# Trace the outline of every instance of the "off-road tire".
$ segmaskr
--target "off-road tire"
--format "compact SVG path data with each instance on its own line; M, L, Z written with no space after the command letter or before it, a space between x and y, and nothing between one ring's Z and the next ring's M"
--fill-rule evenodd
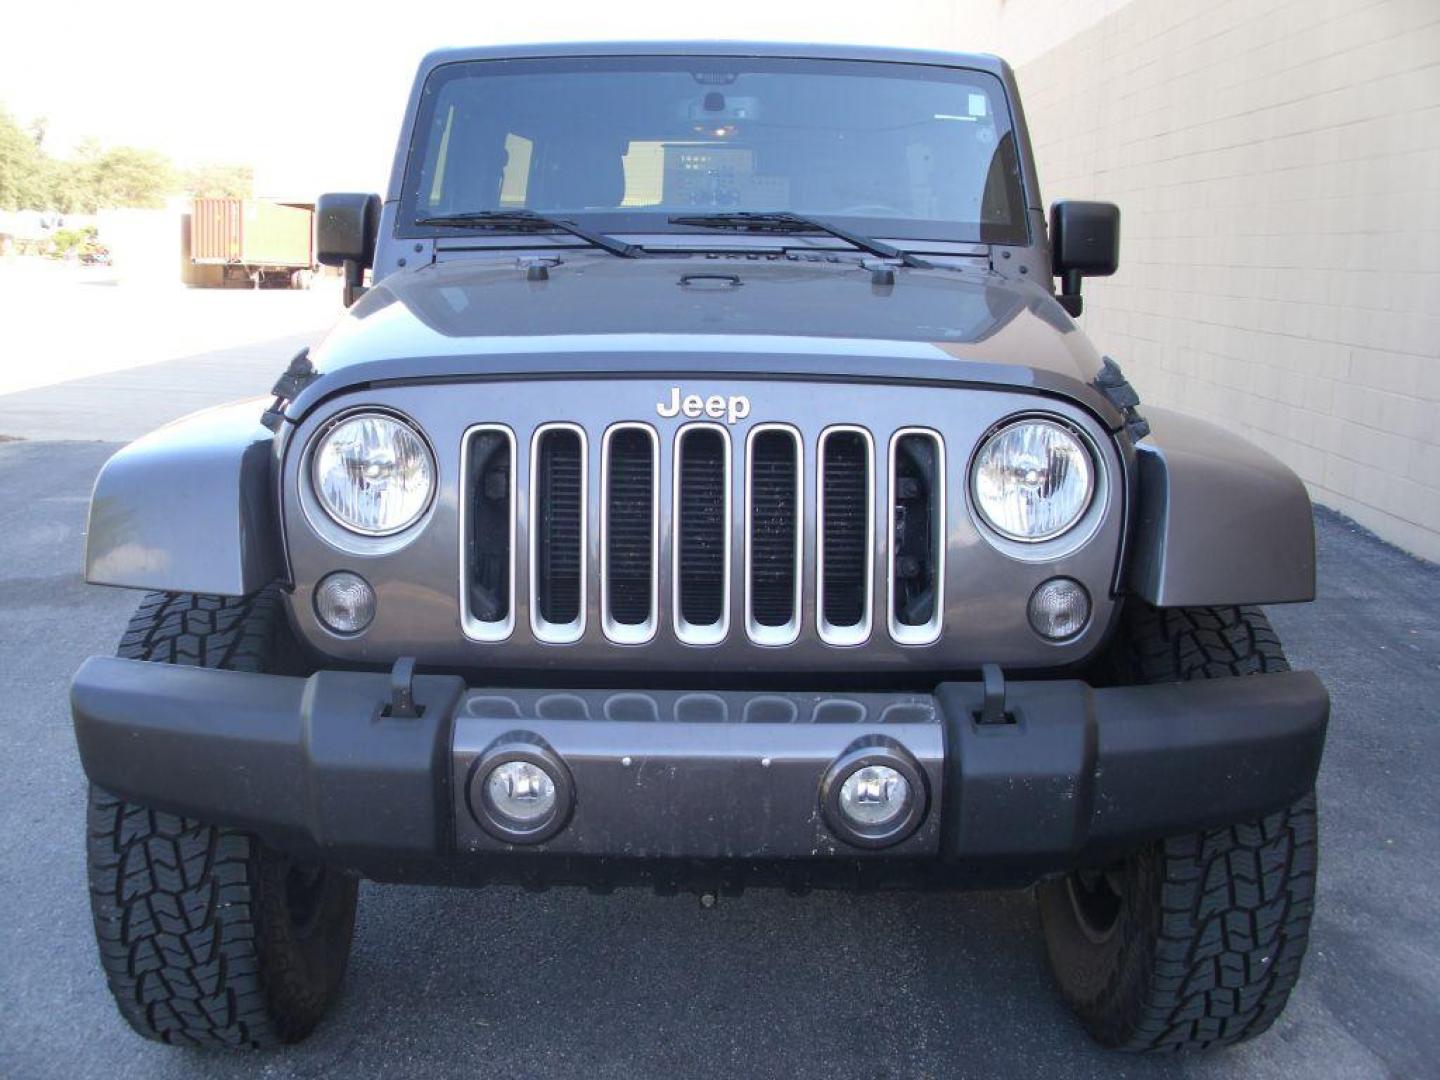
M300 1040L315 1027L338 992L350 948L357 893L356 879L325 867L293 861L247 833L130 803L92 785L89 797L87 852L92 913L102 966L121 1014L140 1035L163 1042L201 1047L259 1048ZM278 593L273 587L241 599L166 593L147 594L120 643L119 656L156 662L273 673L294 662L295 654Z
M1256 606L1158 609L1144 604L1130 603L1123 614L1121 628L1111 652L1112 669L1128 684L1147 684L1290 671L1290 667L1279 640L1262 609Z
M1236 1043L1265 1032L1281 1013L1296 982L1307 945L1317 865L1317 825L1314 792L1258 821L1169 838L1104 871L1075 874L1040 884L1037 895L1051 967L1064 997L1099 1043L1128 1051L1198 1050ZM1140 684L1289 670L1282 648L1263 613L1256 607L1158 609L1134 605L1125 614L1112 659L1114 669Z

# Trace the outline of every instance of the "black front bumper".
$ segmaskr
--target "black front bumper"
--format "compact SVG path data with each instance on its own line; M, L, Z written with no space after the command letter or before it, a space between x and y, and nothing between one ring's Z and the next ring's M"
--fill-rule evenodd
M1076 680L1009 682L1003 723L981 723L985 695L981 683L943 682L930 694L819 694L481 690L453 676L417 676L412 684L419 717L393 716L391 678L383 674L323 671L305 680L92 657L73 680L72 709L82 762L91 781L121 796L199 819L253 830L281 849L320 857L382 880L619 883L787 881L814 884L1021 884L1076 865L1100 863L1158 837L1255 819L1294 801L1315 783L1328 717L1328 695L1313 673L1300 672L1152 686L1096 689ZM557 765L573 800L560 828L538 844L514 844L486 829L472 803L478 766L517 746ZM836 763L862 754L887 755L910 766L923 802L913 831L888 847L863 846L845 838L821 804Z

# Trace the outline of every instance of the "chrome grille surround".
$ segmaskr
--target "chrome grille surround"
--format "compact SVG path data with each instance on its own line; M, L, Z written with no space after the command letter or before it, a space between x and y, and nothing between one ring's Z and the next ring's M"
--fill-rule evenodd
M517 601L515 577L517 530L516 495L518 484L516 465L516 442L514 432L505 424L481 423L467 428L462 438L459 476L467 479L470 474L470 456L473 437L489 432L501 435L507 442L509 455L508 528L508 562L506 578L509 600L506 617L502 620L482 621L471 611L470 596L469 538L472 527L473 491L463 490L458 503L460 535L466 539L460 544L460 605L462 629L466 636L477 641L499 642L508 639L514 631Z
M530 443L528 541L528 600L532 633L536 639L551 644L566 644L578 641L584 636L588 612L588 505L589 469L588 440L584 427L568 422L545 423L534 430ZM580 454L579 481L579 532L580 536L579 581L579 599L576 618L566 623L549 622L542 616L539 596L538 553L540 509L539 505L540 485L537 481L540 448L545 434L556 431L571 431L578 437Z
M945 586L946 539L944 523L946 519L946 463L945 440L937 430L920 427L905 427L894 432L890 437L888 455L886 528L893 533L897 504L897 486L898 450L901 440L909 436L932 440L937 458L937 486L933 498L932 515L934 526L933 542L936 554L934 611L930 620L923 624L913 625L901 623L897 617L898 604L896 598L897 558L892 543L887 543L886 605L888 630L892 640L905 645L926 645L938 640L943 629Z
M800 634L803 605L804 493L805 460L803 436L793 425L781 423L759 423L752 426L746 438L746 485L744 535L745 572L744 599L746 630L749 640L763 646L777 647L792 644ZM793 544L794 561L792 615L787 623L777 626L764 625L755 619L753 603L753 564L755 528L754 524L755 460L754 447L758 436L767 433L781 433L793 440L795 459L794 489L795 493Z
M863 645L870 637L873 619L874 559L863 557L863 596L861 617L853 624L837 625L831 623L826 614L825 556L827 520L826 497L826 448L837 435L850 434L859 436L864 448L866 469L865 486L865 504L867 508L863 552L867 555L875 550L875 517L874 513L875 475L874 438L867 429L854 425L842 424L829 426L820 434L816 456L817 480L816 488L817 522L815 571L817 634L828 645L844 647Z
M599 548L602 560L600 577L600 607L603 630L607 639L618 644L644 644L654 637L658 623L660 551L659 544L660 514L660 443L654 428L648 424L633 422L619 422L606 429L602 442L600 520ZM626 431L640 432L648 439L651 451L651 475L650 582L648 618L637 624L622 623L613 618L609 582L610 538L612 485L610 453L615 436Z
M729 431L723 425L701 422L684 424L677 429L673 445L672 565L672 619L676 638L686 645L715 645L725 640L729 630L731 605L730 600L730 583L732 559L732 534L731 521L733 480L732 467L732 445ZM701 431L712 431L719 435L723 448L722 572L722 590L719 619L711 624L696 625L687 621L682 611L682 547L681 543L684 445L688 438Z

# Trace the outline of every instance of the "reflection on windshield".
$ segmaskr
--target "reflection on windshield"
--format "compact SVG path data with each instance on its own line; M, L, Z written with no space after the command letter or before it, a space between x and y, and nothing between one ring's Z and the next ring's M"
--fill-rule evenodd
M525 209L542 213L607 215L603 229L675 229L668 217L689 213L780 211L846 221L857 233L1005 243L1025 242L1024 202L1006 103L1000 82L988 73L920 65L780 59L616 57L459 63L438 68L425 87L406 187L406 221L491 210Z

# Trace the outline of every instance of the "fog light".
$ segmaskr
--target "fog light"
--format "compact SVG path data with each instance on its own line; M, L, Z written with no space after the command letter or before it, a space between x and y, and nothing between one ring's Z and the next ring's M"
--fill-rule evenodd
M326 627L339 634L356 634L368 627L376 613L376 598L373 588L359 575L346 571L340 571L327 576L316 589L314 602L318 617Z
M1090 599L1083 586L1070 578L1053 578L1041 584L1031 596L1028 607L1028 615L1032 628L1040 635L1050 640L1061 640L1073 637L1083 630L1090 616Z
M513 760L496 766L486 778L486 797L491 810L519 826L531 826L553 813L556 803L556 787L553 779L543 768L529 761Z
M873 765L857 769L842 783L839 800L841 810L850 821L862 827L882 826L893 821L906 810L909 800L909 784L896 769L882 765Z
M538 844L560 832L567 825L574 806L574 783L568 768L537 736L527 732L512 732L506 739L491 746L474 765L467 782L467 802L476 822L495 839L511 844Z
M872 737L858 740L830 766L821 782L820 803L825 821L831 832L850 845L865 848L880 848L900 843L913 833L925 817L928 795L924 776L909 753L892 740Z

